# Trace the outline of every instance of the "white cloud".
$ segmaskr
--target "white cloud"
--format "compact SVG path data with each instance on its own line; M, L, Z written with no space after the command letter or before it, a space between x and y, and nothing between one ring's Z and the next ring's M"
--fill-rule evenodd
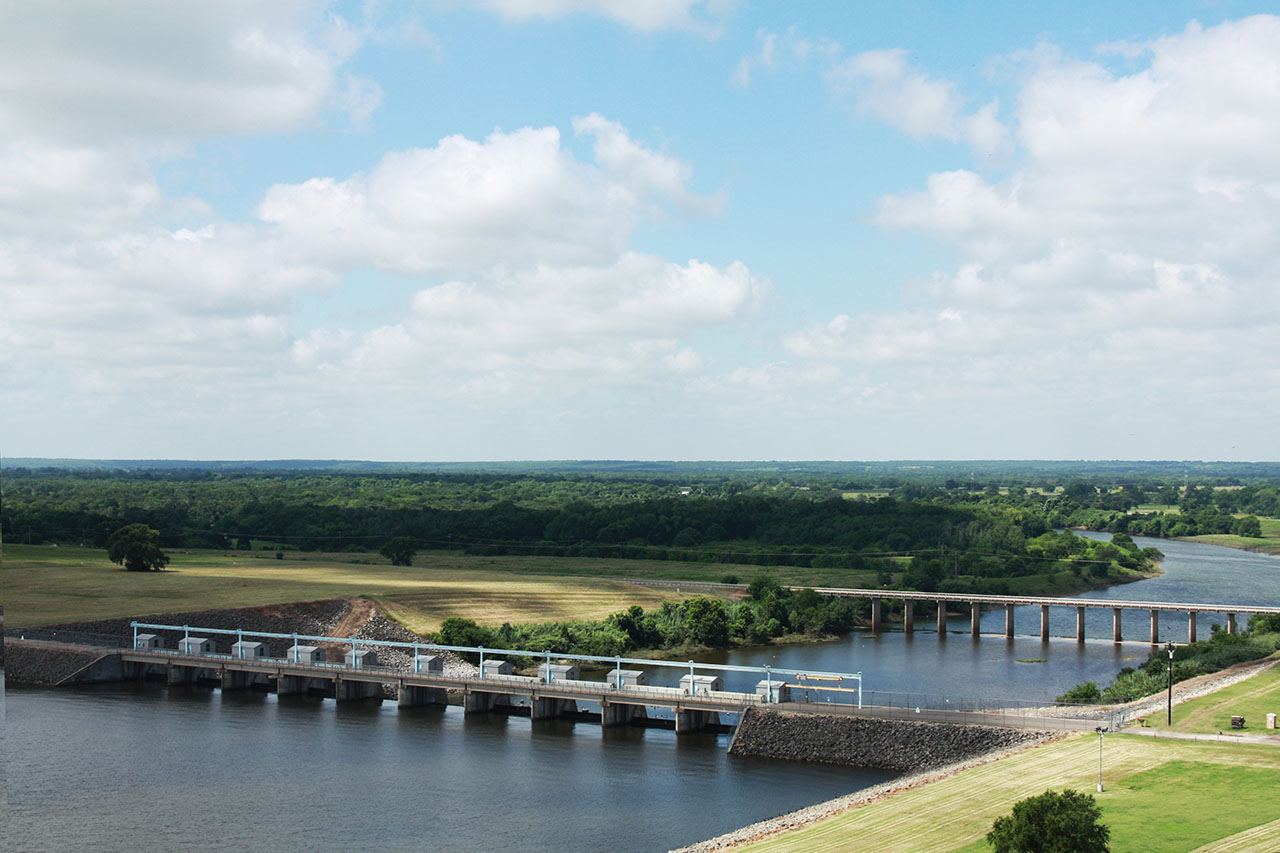
M96 142L106 136L138 139L158 135L188 135L273 131L295 128L310 123L336 90L337 69L359 45L359 39L339 17L318 18L314 5L296 0L266 4L241 0L212 4L136 0L107 4L83 0L65 0L49 3L0 5L0 126L9 132ZM367 100L355 105L357 112L367 109Z
M620 125L594 114L573 121L579 135L594 138L595 164L579 163L562 145L557 128L526 128L508 133L496 131L480 143L458 135L444 138L435 147L388 153L369 173L344 179L316 178L304 183L271 187L257 211L261 218L277 225L299 253L342 266L368 264L399 272L420 273L478 270L497 264L511 265L604 263L625 249L630 231L640 219L660 212L664 204L693 211L714 208L714 201L689 191L690 168L679 160L652 151L630 138Z
M734 3L724 0L645 0L638 2L631 0L480 0L479 4L511 20L523 20L535 18L553 18L576 14L596 14L611 18L628 27L643 32L652 32L665 29L680 29L715 35L719 33L722 20Z
M756 34L757 48L755 52L742 57L735 67L730 79L731 84L744 88L750 88L753 70L773 72L785 67L805 65L812 56L820 57L825 63L830 64L838 60L842 49L838 43L828 38L811 39L800 35L797 27L793 26L780 33L759 29Z
M845 314L790 335L786 346L801 364L838 364L849 378L873 369L902 405L937 411L956 406L950 424L976 434L980 417L991 416L996 431L1010 418L1023 429L1027 418L1080 426L1069 400L1111 413L1099 420L1112 428L1145 412L1169 422L1174 435L1203 437L1215 420L1265 436L1264 422L1280 410L1280 281L1280 248L1269 225L1280 218L1280 164L1269 153L1280 148L1280 18L1261 16L1152 40L1134 54L1150 57L1147 66L1123 74L1043 48L1026 55L1027 71L1017 102L1016 143L1022 156L1010 174L998 180L964 170L933 174L924 189L881 198L875 221L885 227L921 231L953 245L962 262L918 288L918 305L905 311ZM948 85L919 80L915 106L895 118L908 133L938 133L958 127ZM901 57L881 56L860 66L871 79L903 80ZM1160 453L1193 456L1213 452L1167 438ZM1261 439L1244 455L1268 453ZM888 100L868 109L896 109Z
M966 114L954 83L933 77L911 68L902 49L866 51L843 59L828 69L824 76L835 92L853 95L858 113L874 116L918 139L933 137L965 141L978 150L993 152L1004 150L1008 142L1006 129L997 117L998 104L993 102L970 114Z

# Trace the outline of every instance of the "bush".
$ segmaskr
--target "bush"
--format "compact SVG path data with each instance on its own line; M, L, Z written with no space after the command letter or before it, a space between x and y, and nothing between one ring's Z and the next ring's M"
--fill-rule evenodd
M1066 789L1059 793L1051 790L1040 795L1024 799L1014 805L1012 815L998 818L985 839L996 853L1108 853L1109 828L1098 822L1101 812L1093 796Z

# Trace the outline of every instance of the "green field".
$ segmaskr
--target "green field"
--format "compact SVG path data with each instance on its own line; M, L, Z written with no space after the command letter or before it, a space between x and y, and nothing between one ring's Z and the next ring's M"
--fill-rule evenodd
M1210 534L1192 537L1187 537L1190 541L1194 541L1272 554L1280 554L1280 519L1275 518L1259 517L1262 535L1261 539L1244 537L1228 534Z
M440 556L420 556L413 567L396 567L362 556L354 563L349 555L287 555L283 561L260 553L174 552L168 571L148 573L126 572L108 562L102 549L7 545L0 573L8 628L199 609L217 609L364 595L376 599L412 630L434 629L449 616L465 616L487 625L580 618L598 619L636 603L648 608L706 591L646 587L603 579L642 571L635 561L582 560L558 561L551 558ZM598 577L570 577L560 562L567 562L579 573ZM720 566L714 579L737 568ZM665 570L676 570L680 564L660 563Z
M1174 707L1173 731L1210 734L1220 732L1231 733L1230 718L1234 715L1245 717L1245 733L1274 737L1280 746L1280 732L1265 729L1266 713L1280 713L1280 667L1273 667L1255 676L1226 687L1209 695L1189 700ZM1165 728L1166 716L1163 711L1147 718L1150 727Z
M1111 833L1111 849L1116 853L1193 851L1216 842L1218 850L1272 852L1280 846L1280 751L1272 747L1153 739L1129 735L1108 735L1103 746L1105 793L1095 794ZM920 787L899 792L816 823L746 846L751 851L920 851L979 853L989 849L984 839L996 817L1009 813L1015 801L1053 789L1071 788L1093 794L1098 770L1098 738L1084 733L975 767Z

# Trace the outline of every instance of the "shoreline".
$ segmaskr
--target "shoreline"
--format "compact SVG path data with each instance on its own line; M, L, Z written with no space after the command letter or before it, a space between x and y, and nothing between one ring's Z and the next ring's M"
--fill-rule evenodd
M901 792L920 788L968 769L996 762L1013 755L1071 737L1079 737L1079 733L1055 733L1031 743L997 751L932 770L907 775L749 825L697 843L674 849L668 853L712 853L775 837L792 830L802 828L861 806L880 801ZM1269 658L1258 661L1246 662L1174 685L1174 705L1206 695L1251 677L1280 664L1280 658ZM1127 707L1134 717L1164 708L1166 697L1162 692L1121 705L1089 706L1092 711Z

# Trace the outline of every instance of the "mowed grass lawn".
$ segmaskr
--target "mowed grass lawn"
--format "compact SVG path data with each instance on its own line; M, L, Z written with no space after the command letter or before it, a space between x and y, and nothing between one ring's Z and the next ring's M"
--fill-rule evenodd
M1094 735L1078 734L864 805L819 822L748 846L748 850L811 853L818 851L925 851L977 853L989 849L984 838L995 818L1011 812L1014 802L1053 789L1070 788L1095 795L1110 829L1113 853L1135 853L1221 850L1271 852L1280 848L1280 750L1273 747L1157 739L1128 735L1107 735L1104 744L1104 793L1097 795L1098 739Z
M1245 733L1274 737L1280 746L1280 731L1265 729L1266 713L1280 714L1280 667L1273 667L1250 678L1201 697L1176 705L1173 710L1173 730L1180 732L1214 734L1218 732L1231 733L1230 717L1236 715L1245 717ZM1147 718L1150 727L1165 728L1166 714L1162 711Z
M462 554L428 561L419 558L412 567L395 567L367 555L358 555L359 564L342 555L289 555L282 561L269 556L214 552L173 552L169 570L156 573L129 573L108 562L102 549L6 545L0 570L6 626L17 627L202 609L217 609L364 595L380 600L393 615L415 631L433 629L450 616L470 617L485 625L580 618L596 620L636 603L648 609L705 592L641 586L598 578L577 578L536 573L525 558L512 558L511 571L502 567L502 558L469 558Z

